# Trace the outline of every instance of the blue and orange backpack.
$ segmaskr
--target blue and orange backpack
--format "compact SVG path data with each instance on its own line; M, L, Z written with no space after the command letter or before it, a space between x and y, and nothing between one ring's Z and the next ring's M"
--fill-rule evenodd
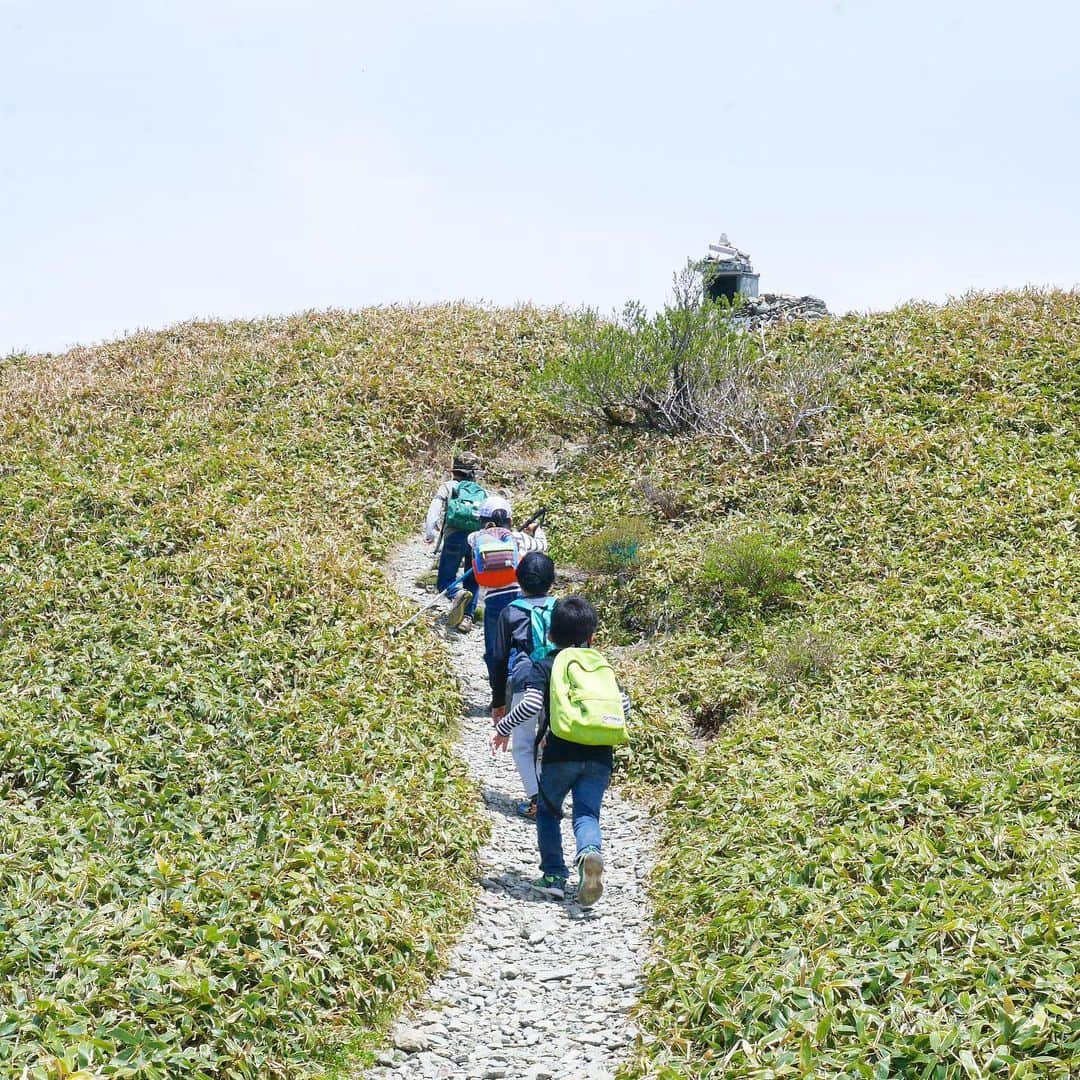
M517 542L510 530L503 528L481 529L476 533L472 543L472 562L474 576L478 585L489 588L502 588L517 583L516 572L521 553Z

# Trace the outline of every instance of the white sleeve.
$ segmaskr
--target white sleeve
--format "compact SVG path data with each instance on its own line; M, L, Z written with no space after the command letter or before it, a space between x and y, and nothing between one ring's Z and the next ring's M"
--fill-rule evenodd
M447 503L452 494L453 486L449 481L441 485L430 504L425 521L424 532L425 539L432 541L436 538L440 530Z

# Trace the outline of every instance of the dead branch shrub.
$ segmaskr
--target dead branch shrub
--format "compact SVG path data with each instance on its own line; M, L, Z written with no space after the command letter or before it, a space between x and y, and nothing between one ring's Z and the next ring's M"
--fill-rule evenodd
M768 454L814 436L820 419L830 407L836 365L822 352L780 354L766 349L763 338L744 333L732 323L730 305L704 299L698 273L689 265L675 280L674 301L653 317L638 303L630 302L616 319L603 319L595 312L586 312L572 332L570 349L544 367L540 384L567 409L592 413L614 426L664 433L709 433L727 441L746 455Z
M634 489L642 498L647 505L662 519L668 521L675 521L680 519L685 515L687 508L685 501L671 490L662 486L654 478L642 476L635 482Z

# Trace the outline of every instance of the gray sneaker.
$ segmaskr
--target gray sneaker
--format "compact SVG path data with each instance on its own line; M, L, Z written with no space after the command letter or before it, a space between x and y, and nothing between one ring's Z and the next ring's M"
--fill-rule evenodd
M455 596L447 616L447 625L451 627L456 627L461 624L465 616L465 611L473 596L472 592L466 589L461 589Z
M597 849L593 848L584 851L578 860L579 880L577 895L578 903L584 907L590 907L598 901L603 892L602 874L604 865L601 853Z

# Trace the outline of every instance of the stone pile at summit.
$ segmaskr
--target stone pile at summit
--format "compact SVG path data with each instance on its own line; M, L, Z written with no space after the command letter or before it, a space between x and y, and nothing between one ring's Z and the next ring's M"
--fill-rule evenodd
M725 232L718 243L709 244L707 255L694 265L702 272L704 293L711 300L726 300L738 306L732 316L738 325L751 330L774 324L800 320L815 320L827 317L829 313L824 301L816 297L773 293L759 294L759 275L755 270L749 255L732 244Z
M824 301L817 297L767 293L757 296L744 298L742 305L733 313L733 319L739 324L749 329L798 320L815 320L827 317L829 313Z

